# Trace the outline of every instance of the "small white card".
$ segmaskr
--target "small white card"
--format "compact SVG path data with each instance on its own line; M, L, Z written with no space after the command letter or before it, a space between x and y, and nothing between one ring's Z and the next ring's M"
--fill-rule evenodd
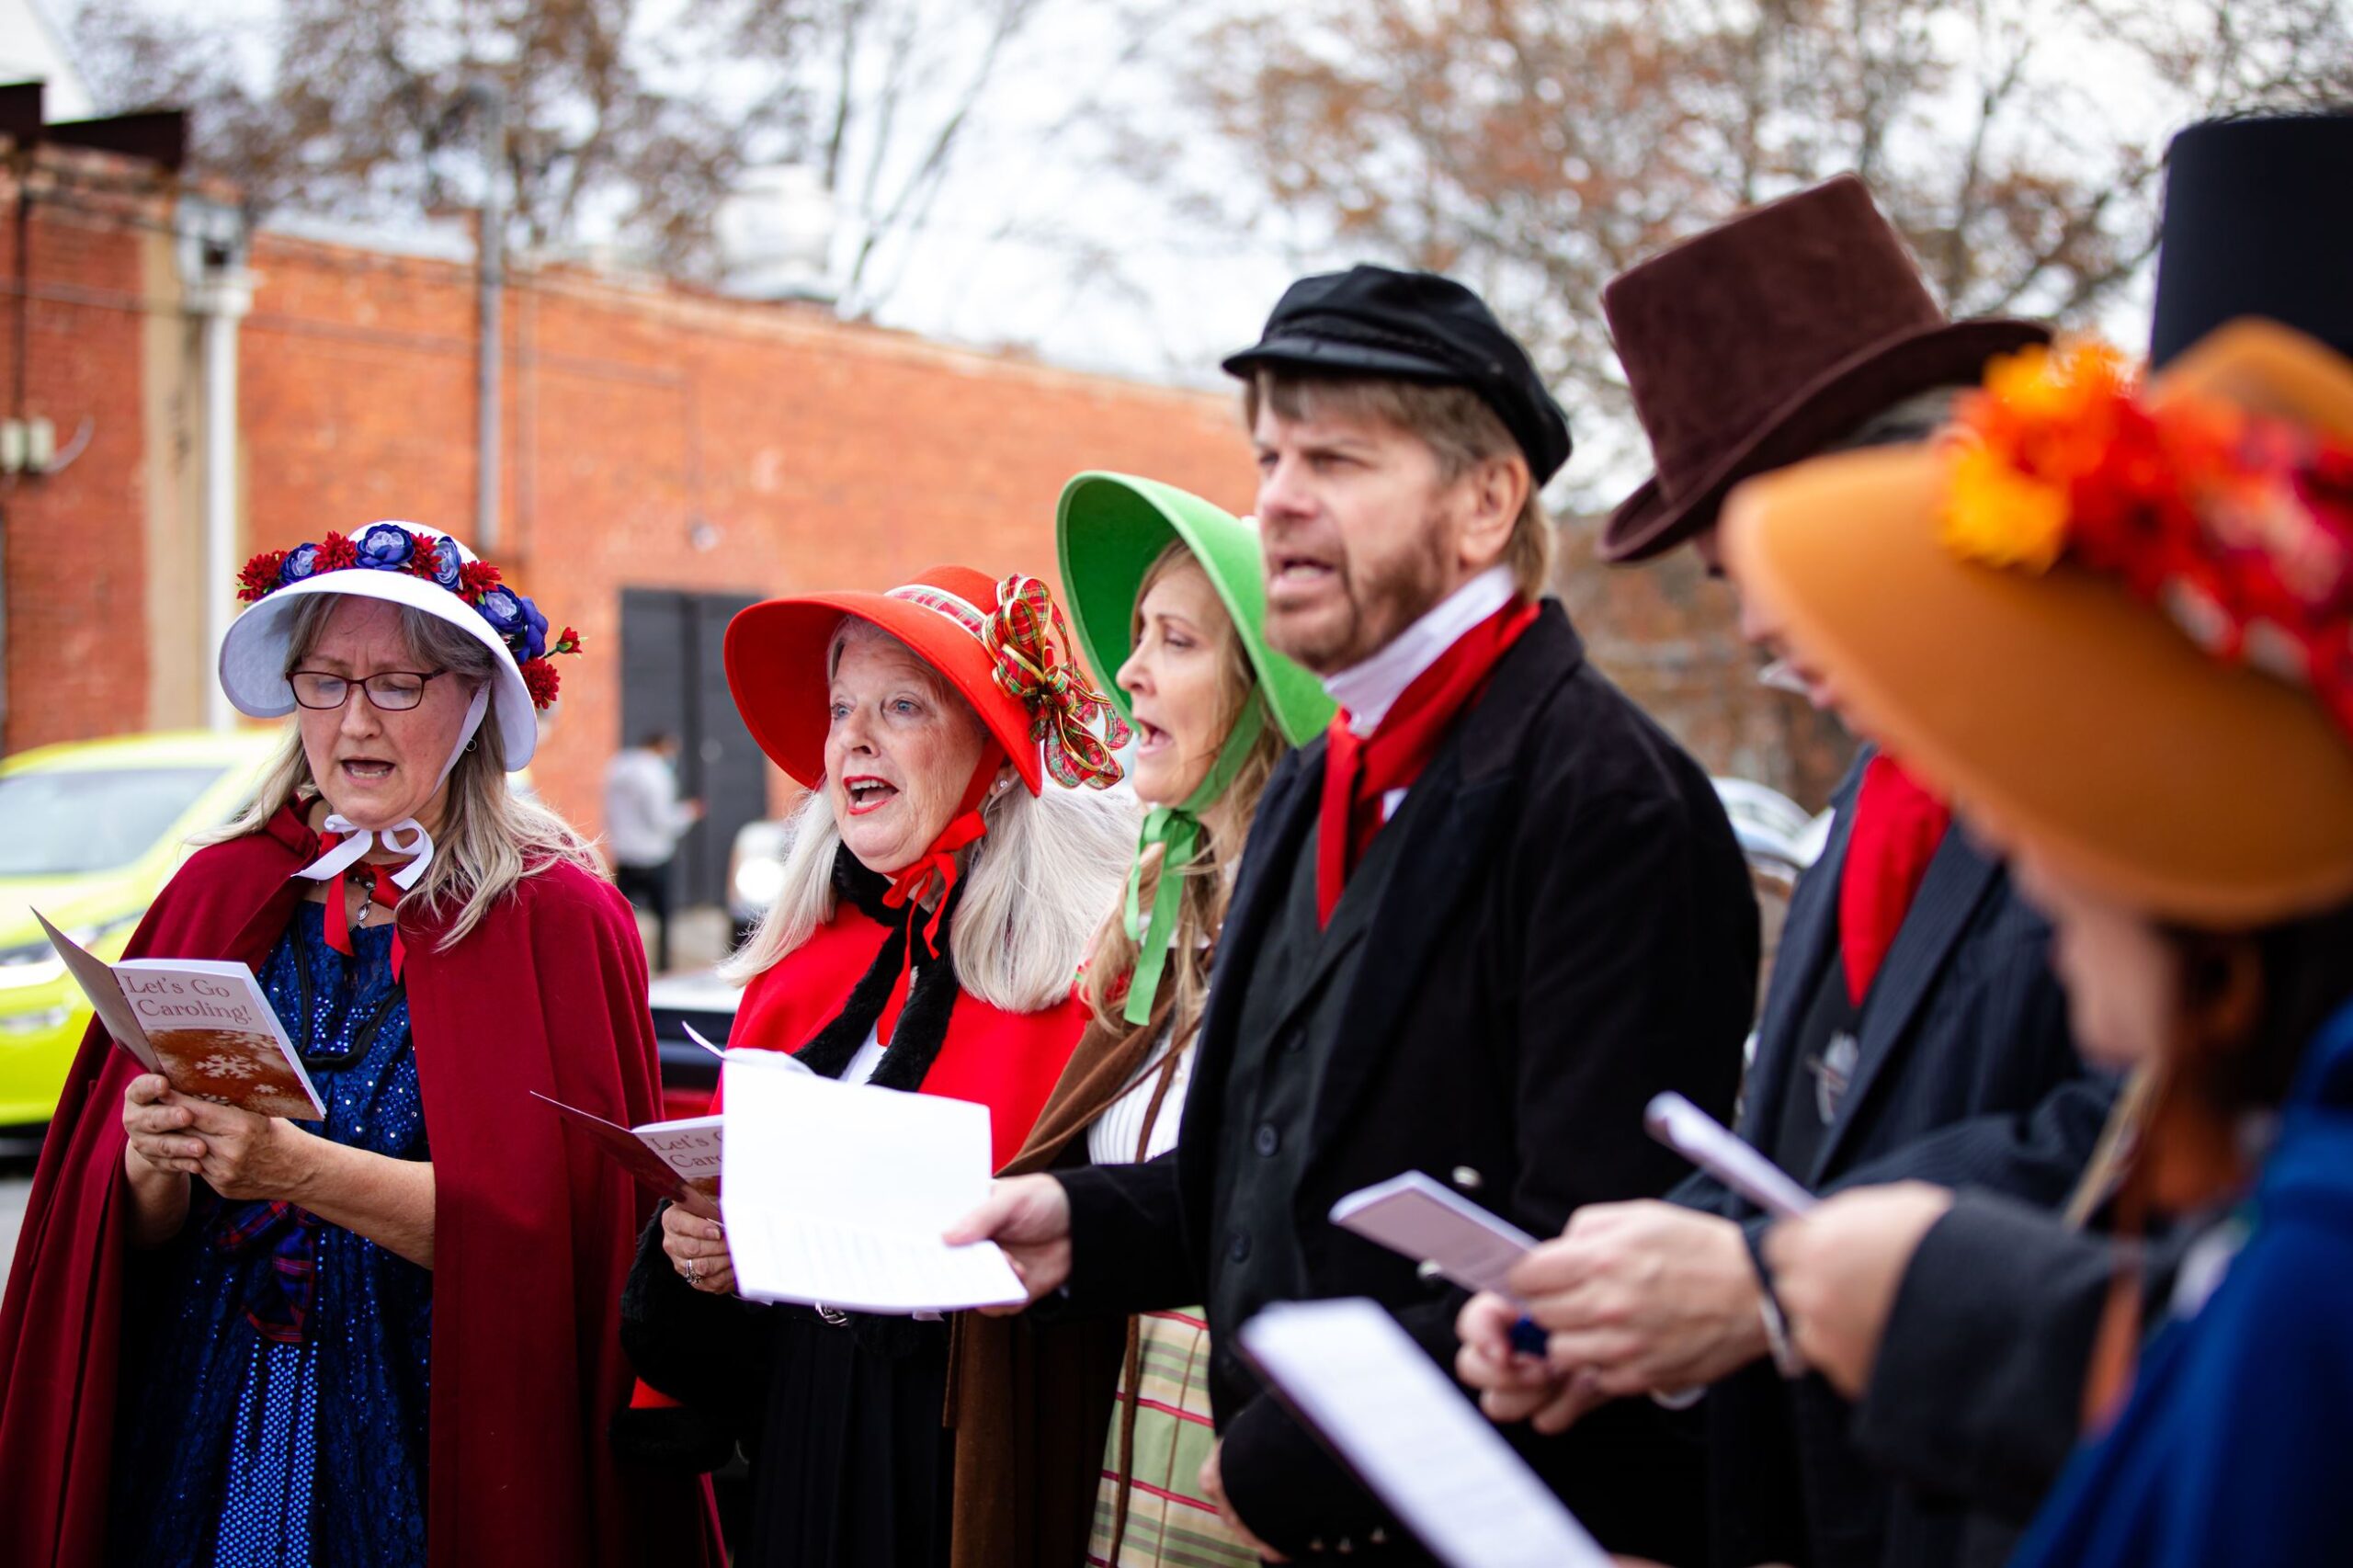
M1027 1291L1001 1249L991 1242L952 1248L940 1240L947 1228L985 1199L992 1177L989 1109L978 1103L834 1082L769 1051L728 1051L720 1202L739 1293L748 1298L902 1315L1025 1302Z
M1332 1222L1421 1263L1433 1264L1449 1280L1471 1291L1489 1290L1508 1295L1506 1275L1516 1260L1537 1244L1533 1237L1418 1171L1409 1172L1343 1197L1330 1210Z
M1491 1424L1380 1304L1366 1299L1272 1305L1239 1330L1244 1351L1285 1399L1431 1552L1452 1568L1609 1568L1610 1558Z
M1794 1218L1814 1207L1818 1199L1791 1176L1684 1096L1669 1091L1653 1097L1645 1111L1645 1127L1655 1139L1681 1154L1768 1213L1780 1219Z

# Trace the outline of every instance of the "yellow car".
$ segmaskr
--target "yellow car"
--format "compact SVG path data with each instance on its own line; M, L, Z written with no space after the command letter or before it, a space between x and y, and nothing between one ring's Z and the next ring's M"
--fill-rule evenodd
M187 856L188 836L229 819L247 800L279 737L274 731L153 733L48 746L0 760L0 1135L30 1133L48 1122L91 1012L32 917L35 908L101 958L116 959L148 906Z

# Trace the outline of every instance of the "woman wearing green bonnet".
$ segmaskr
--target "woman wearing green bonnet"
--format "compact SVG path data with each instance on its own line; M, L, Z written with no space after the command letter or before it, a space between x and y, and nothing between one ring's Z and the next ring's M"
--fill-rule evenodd
M1314 676L1266 645L1261 553L1255 527L1184 491L1149 480L1092 472L1065 486L1058 512L1059 559L1080 646L1138 736L1130 780L1149 812L1124 899L1097 937L1078 984L1096 1015L1022 1153L1006 1174L1074 1163L1119 1164L1155 1157L1175 1146L1214 949L1245 841L1266 784L1284 752L1326 727L1333 707ZM1188 1374L1208 1365L1201 1312L1197 1310L1150 1313L1131 1320L1118 1394L1112 1405L1087 1560L1134 1568L1165 1562L1256 1564L1256 1557L1225 1532L1214 1506L1199 1495L1198 1471L1214 1443L1206 1379Z

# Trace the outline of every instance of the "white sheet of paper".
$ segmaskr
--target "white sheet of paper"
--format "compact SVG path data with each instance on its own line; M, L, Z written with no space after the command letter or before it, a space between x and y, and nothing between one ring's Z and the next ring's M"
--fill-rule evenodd
M1343 1197L1330 1210L1331 1221L1416 1261L1435 1264L1446 1278L1464 1289L1509 1294L1505 1275L1515 1261L1536 1244L1534 1238L1420 1172L1411 1171Z
M1028 1294L1000 1248L989 1242L952 1249L939 1239L949 1225L983 1201L992 1177L989 1108L949 1098L839 1083L811 1073L773 1051L729 1051L722 1144L722 1209L739 1292L748 1298L889 1313L939 1312L1024 1301Z
M1452 1568L1608 1568L1611 1560L1491 1424L1379 1304L1360 1298L1272 1305L1239 1330L1244 1350L1290 1403L1429 1551Z

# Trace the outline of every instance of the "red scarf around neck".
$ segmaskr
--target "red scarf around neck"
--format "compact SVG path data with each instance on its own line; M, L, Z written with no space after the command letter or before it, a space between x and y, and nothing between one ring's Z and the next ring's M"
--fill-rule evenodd
M1950 806L1928 791L1893 757L1881 752L1868 763L1853 810L1855 814L1839 885L1839 935L1850 1002L1860 1007L1914 902L1951 822Z
M890 908L906 907L906 947L899 975L877 1024L877 1040L887 1048L912 984L916 930L920 928L927 948L935 952L950 894L961 875L957 853L986 835L986 824L979 811L1006 759L1003 748L992 740L975 767L957 812L921 857L895 874L882 902ZM926 917L922 902L936 888Z
M1383 824L1382 799L1390 790L1408 787L1418 778L1457 717L1478 700L1499 661L1538 617L1538 603L1514 601L1463 634L1404 689L1370 736L1359 738L1349 729L1346 710L1336 714L1330 726L1319 824L1317 889L1320 923L1327 926L1348 878Z

